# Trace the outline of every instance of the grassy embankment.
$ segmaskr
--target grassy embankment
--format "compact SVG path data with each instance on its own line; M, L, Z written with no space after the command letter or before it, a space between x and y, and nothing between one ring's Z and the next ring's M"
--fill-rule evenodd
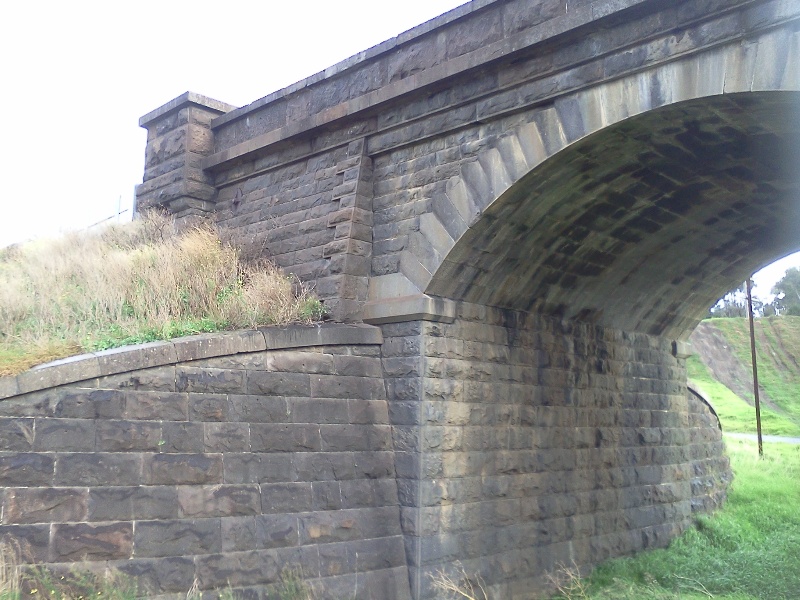
M783 415L761 404L762 432L766 435L800 436L800 335L800 317L786 316L759 319L755 320L756 344L760 386L783 412ZM725 432L756 432L755 413L752 405L753 395L749 395L749 404L723 384L716 380L697 356L691 356L687 363L688 376L710 397L722 423ZM711 321L723 334L734 354L750 373L752 367L748 323L746 319L722 318Z
M322 316L322 305L307 289L269 263L244 264L233 247L222 242L210 226L200 226L178 235L167 217L153 214L133 223L92 232L75 233L0 250L0 375L12 375L40 363L80 353L198 333L316 320Z
M710 399L719 417L725 432L755 433L756 429L756 423L754 407L741 398L723 384L716 380L697 356L691 356L687 362L688 377L697 384ZM762 434L766 435L772 435L800 437L800 425L783 415L777 413L766 406L761 405Z
M755 443L731 439L727 443L735 475L726 507L713 517L698 517L697 526L672 543L668 549L646 552L631 558L614 560L599 567L588 580L574 586L565 596L593 600L692 600L712 598L723 600L795 600L800 597L800 512L797 507L800 500L800 445L765 443L765 457L759 461Z
M648 552L633 557L611 561L601 566L586 580L568 579L563 597L590 600L692 600L714 598L725 600L793 600L800 597L800 445L765 443L764 459L759 460L755 442L727 439L727 445L735 477L726 506L714 516L697 518L697 526L672 543L668 549ZM759 378L763 388L787 415L781 415L762 406L762 425L765 434L799 436L800 430L796 421L800 414L800 372L796 361L800 354L800 317L783 317L776 319L760 319L756 323ZM717 410L725 431L755 432L754 408L714 378L696 356L688 361L689 377L699 383ZM750 369L749 332L745 319L715 319L738 358Z
M755 333L759 384L774 402L791 416L800 420L800 363L800 316L782 316L757 319L755 323ZM748 321L744 319L713 319L711 323L722 331L737 357L748 369L752 369Z

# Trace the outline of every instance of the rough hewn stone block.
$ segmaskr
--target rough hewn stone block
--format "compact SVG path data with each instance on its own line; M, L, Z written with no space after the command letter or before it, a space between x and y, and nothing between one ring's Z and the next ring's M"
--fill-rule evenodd
M98 421L96 428L96 450L103 452L121 452L140 451L159 452L162 445L162 424L157 422L127 421Z
M137 521L134 539L137 557L148 558L155 557L188 556L199 554L208 554L221 551L221 538L220 519L216 518L202 519L158 521Z
M204 447L205 452L213 453L232 452L246 452L250 450L250 425L247 423L204 423Z
M88 495L86 488L11 488L5 490L5 497L3 505L3 524L66 522L76 522L85 520L87 515Z
M143 481L151 485L162 485L215 484L222 483L223 476L222 456L218 454L203 455L193 454L162 454L158 455L149 455L145 457L143 469Z
M72 452L93 451L95 447L95 422L90 420L74 419L36 419L36 431L34 441L34 448L38 451L55 451Z
M124 487L97 487L89 489L88 514L88 521L119 521L165 519L171 519L178 518L179 514L177 491L174 486L128 486Z
M295 460L292 455L283 453L277 454L243 453L229 453L224 456L224 475L225 483L231 484L284 482L292 480L293 464Z
M133 527L131 523L119 523L98 525L83 523L78 524L57 524L53 526L51 550L51 560L55 562L73 562L81 560L110 560L131 558L133 550Z
M307 424L260 424L251 424L251 447L253 452L315 452L320 450L321 443L319 426Z
M248 394L254 394L268 396L309 396L311 388L310 376L302 373L253 372L248 372L246 380L246 390Z
M181 557L162 557L157 559L148 559L136 558L115 564L115 567L128 576L136 578L142 590L146 592L148 596L163 593L176 592L185 598L186 591L192 587L195 574L195 564L191 558Z
M55 485L81 485L96 486L101 485L137 485L142 483L142 456L137 453L118 454L114 453L99 453L90 453L58 454L57 458L54 481Z
M283 513L294 513L312 510L313 502L312 487L311 483L285 483L281 484L261 484L262 511L264 514Z
M261 510L260 490L258 485L217 485L212 487L206 486L178 486L177 491L177 498L181 518L196 518L242 516L260 514Z
M7 451L31 451L34 444L34 419L4 418L0 420L0 447Z

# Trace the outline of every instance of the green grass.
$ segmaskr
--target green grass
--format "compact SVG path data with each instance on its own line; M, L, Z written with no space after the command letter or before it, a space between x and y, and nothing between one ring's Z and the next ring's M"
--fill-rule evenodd
M793 417L800 419L800 344L800 316L782 316L757 319L755 325L759 384L773 401ZM720 318L709 321L722 332L735 354L748 369L752 369L748 319Z
M688 378L696 384L709 398L720 419L724 431L732 432L756 433L755 409L723 384L714 379L710 372L697 356L693 355L687 361L687 368ZM800 425L762 405L761 409L762 433L766 435L795 436L800 437Z
M800 445L765 443L764 459L759 460L755 443L728 439L727 444L735 476L725 508L712 517L698 517L696 526L672 543L668 549L651 551L632 557L611 561L597 568L585 583L586 591L560 597L583 598L591 600L658 600L710 598L725 600L794 600L800 597L800 474Z

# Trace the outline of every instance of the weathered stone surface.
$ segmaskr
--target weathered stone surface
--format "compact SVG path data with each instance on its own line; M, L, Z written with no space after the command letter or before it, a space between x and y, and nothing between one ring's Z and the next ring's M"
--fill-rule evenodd
M131 558L133 547L133 528L131 523L121 523L97 525L93 524L79 523L81 524L59 524L54 526L52 535L51 552L51 561L56 562L72 562L80 560L109 560Z
M71 451L78 452L95 450L95 425L93 421L78 419L37 419L35 425L34 448L38 451Z
M0 525L0 539L10 544L19 543L24 554L23 560L35 563L46 563L49 559L50 531L51 525L47 524L23 525Z
M126 389L150 391L175 391L175 369L173 365L139 370L130 373L126 373L101 377L97 380L98 387L102 389Z
M203 452L205 447L204 438L204 423L200 422L161 422L161 438L158 443L159 450L163 453L199 453Z
M57 455L54 480L55 485L138 485L142 480L142 456L137 453L122 454L112 453L75 453Z
M268 396L310 396L310 376L302 373L248 372L245 391L249 394Z
M143 590L152 595L168 592L178 593L185 597L186 591L191 588L194 580L195 570L194 562L191 558L177 557L163 557L155 559L146 559L136 558L115 564L114 566L124 573L131 577L135 577Z
M27 451L32 449L34 442L34 419L2 418L0 421L0 443L3 450L10 451Z
M484 539L510 558L533 552L557 558L568 539L576 556L586 557L599 548L609 556L663 543L686 526L693 511L713 509L724 497L727 463L717 461L719 437L689 423L710 423L700 405L690 403L679 393L684 373L668 342L460 304L454 323L388 324L381 377L373 368L382 356L368 348L345 344L280 356L284 369L294 365L309 382L305 397L213 393L210 388L180 394L164 391L168 398L186 398L187 421L141 419L158 413L152 394L141 403L143 390L97 390L77 396L68 418L42 419L35 410L53 414L53 403L43 396L23 414L2 420L10 444L34 450L21 427L29 426L53 452L16 452L0 458L26 467L6 471L22 477L43 477L36 487L14 487L3 492L5 526L25 536L43 561L84 552L91 557L135 556L129 568L165 596L194 576L212 588L221 576L238 578L240 589L256 590L274 579L246 561L267 559L278 570L285 564L299 565L345 587L356 572L402 598L407 590L394 576L409 566L410 581L456 560L482 561ZM548 558L510 578L490 577L492 589L509 589L552 563ZM85 422L94 426L93 452L63 451L84 446L68 437L69 431L86 432ZM231 360L231 368L264 372L269 360ZM313 398L315 381L340 381L327 398ZM191 366L193 374L207 367L215 377L228 357ZM638 540L608 541L630 527ZM48 521L61 528L52 540L41 527ZM217 553L244 558L242 565ZM161 556L168 562L157 568L154 561ZM67 394L51 395L62 404Z
M86 520L88 500L88 494L86 488L9 488L5 490L5 496L3 504L3 524L9 524L65 522L77 522Z
M189 556L197 554L208 554L221 551L221 536L220 521L217 517L207 519L148 521L137 522L134 541L136 549L136 556L144 558L178 556Z
M96 443L92 445L100 452L117 452L140 451L158 452L162 445L162 426L160 422L126 421L100 421L96 426Z
M261 510L261 498L259 485L241 485L237 486L219 485L214 487L204 486L179 486L177 490L177 497L180 514L182 518L200 518L224 516L242 516L259 514Z
M88 521L120 521L166 519L179 518L179 510L177 490L175 486L128 486L126 487L97 487L89 489L88 516Z
M225 482L230 484L283 482L292 480L292 466L294 458L291 454L229 453L224 456L224 474Z
M219 581L229 581L231 586L241 586L273 583L279 581L280 569L277 555L268 551L250 551L211 555L203 557L197 561L197 574L201 586L208 588L213 586Z
M161 454L159 455L149 455L145 457L143 468L143 480L152 485L176 484L180 485L195 484L213 484L222 483L222 454Z
M204 440L205 452L213 453L232 452L246 452L250 450L250 425L247 423L204 423Z
M245 551L256 547L256 516L238 516L236 517L225 517L221 518L222 552Z
M312 486L310 482L299 483L261 484L262 513L266 514L283 513L292 513L310 511L313 505Z
M40 485L45 486L53 484L55 461L53 456L48 454L18 453L1 453L0 458L0 484L4 486L33 486Z
M692 501L686 473L664 465L688 465L692 458L686 451L689 438L667 423L653 425L652 414L686 414L686 404L670 389L686 378L668 343L642 335L632 335L465 305L458 309L464 317L449 325L430 324L417 329L386 326L399 337L396 343L386 330L389 402L392 421L398 495L412 584L417 563L421 572L431 572L456 560L469 561L485 552L475 540L492 539L493 548L516 556L536 554L558 555L561 544L570 539L572 558L589 563L595 560L591 545L604 536L629 528L641 533L608 547L608 555L664 543L667 534L650 533L655 526L677 533L688 526ZM397 384L408 380L408 371L394 369L398 348L419 348L425 365L412 376L421 379L422 394ZM505 579L492 572L487 578L492 589L506 589L520 581L521 572ZM608 359L626 354L626 346L640 349L632 361ZM402 335L425 332L418 344L405 344ZM356 485L349 489L355 503L365 497ZM526 376L526 364L536 365L537 376ZM724 468L716 472L718 489L726 477ZM540 576L544 563L529 573ZM492 323L511 323L505 331ZM695 491L706 489L698 479ZM598 373L584 380L582 373ZM676 415L674 423L687 422Z
M278 423L288 421L291 412L287 404L287 400L282 397L254 395L228 395L229 410L228 420L233 421L255 423Z
M320 427L312 424L251 424L251 448L253 452L318 452L321 448Z
M236 393L241 391L243 387L244 372L222 369L197 368L188 366L181 366L176 371L176 387L178 392L225 393Z
M255 518L255 543L254 547L261 549L269 549L273 548L297 546L299 543L299 536L298 517L291 515L263 515Z
M128 419L183 421L187 419L187 394L179 394L140 392L131 391L125 393L123 397L124 405L124 411L121 416ZM107 415L113 418L112 414Z

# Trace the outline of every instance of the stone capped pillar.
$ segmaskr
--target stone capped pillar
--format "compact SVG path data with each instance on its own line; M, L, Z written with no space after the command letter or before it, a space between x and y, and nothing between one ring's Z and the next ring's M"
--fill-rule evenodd
M136 189L136 201L137 211L150 208L160 207L175 215L178 224L188 218L205 215L213 211L216 193L212 178L201 169L201 160L212 153L214 143L211 123L214 118L236 107L192 92L187 92L142 117L138 123L148 131L143 182Z

